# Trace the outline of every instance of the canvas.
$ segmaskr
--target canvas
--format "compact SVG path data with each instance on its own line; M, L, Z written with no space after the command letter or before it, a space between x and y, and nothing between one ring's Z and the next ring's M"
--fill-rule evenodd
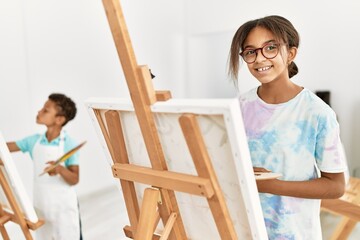
M192 113L196 115L205 143L225 199L238 239L267 239L266 229L257 190L239 105L237 99L171 99L165 102L158 102L151 106L163 151L169 171L197 175L196 171L179 123L179 117L185 113ZM98 111L103 119L106 111L115 110L119 113L130 163L142 166L151 167L150 162L133 106L129 99L97 99L93 98L85 102L107 159L111 166L113 162L104 137L94 111ZM180 192L175 193L188 238L193 240L214 239L220 239L211 211L205 198ZM144 189L149 186L142 184L136 184L137 195L141 204Z
M32 203L25 189L11 155L4 139L0 131L0 158L4 164L1 166L1 170L4 174L11 189L15 198L16 198L18 204L26 219L33 223L38 222L38 217L36 213ZM0 203L3 207L3 208L12 212L8 201L5 194L1 188L0 190Z

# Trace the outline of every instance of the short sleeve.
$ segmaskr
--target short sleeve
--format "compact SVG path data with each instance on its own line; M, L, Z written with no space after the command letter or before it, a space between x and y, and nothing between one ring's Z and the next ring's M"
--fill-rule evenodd
M40 136L40 134L35 134L33 135L32 135L22 139L15 142L16 144L22 152L29 152L31 157L32 157L32 152L34 147Z
M79 151L75 153L65 161L65 166L67 167L73 165L79 165ZM67 152L72 149L78 145L76 141L75 141L71 138L68 136L67 135L64 145L64 152Z
M341 140L340 141L339 125L336 119L335 114L327 114L329 115L319 117L318 122L318 132L316 142L315 156L317 165L320 171L331 173L345 172L347 168L346 160L344 157Z

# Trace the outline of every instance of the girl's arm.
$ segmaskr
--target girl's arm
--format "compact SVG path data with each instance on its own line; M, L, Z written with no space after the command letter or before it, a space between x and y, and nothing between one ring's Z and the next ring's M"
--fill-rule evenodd
M319 178L307 181L287 181L275 179L269 180L261 180L257 182L258 191L264 193L269 193L277 195L296 197L300 198L321 199L333 199L341 197L344 193L345 189L345 184L344 173L331 173L321 172L321 177Z
M65 181L70 185L76 185L79 181L79 166L77 165L72 165L67 167L61 166L63 165L59 165L47 173L51 176L54 176L58 174L60 174ZM47 163L53 164L54 162L55 161L51 161Z
M16 144L15 142L7 142L7 146L10 152L20 151L20 149Z

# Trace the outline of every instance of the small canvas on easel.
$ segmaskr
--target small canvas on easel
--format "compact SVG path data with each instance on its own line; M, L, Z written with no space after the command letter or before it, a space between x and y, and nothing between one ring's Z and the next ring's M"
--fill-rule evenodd
M165 156L168 171L197 176L197 170L194 166L194 160L190 152L178 120L185 114L192 114L196 117L208 153L227 208L238 239L267 239L267 236L249 153L246 137L243 126L239 103L236 99L208 99L190 100L172 99L165 102L157 102L150 107L153 115L163 151ZM89 112L110 165L114 165L108 142L110 128L106 120L106 115L109 111L116 112L119 116L130 165L142 166L146 168L151 168L151 164L135 112L131 101L127 99L91 99L86 102ZM177 201L188 239L197 240L221 239L215 222L206 197L175 191ZM150 186L140 183L135 183L136 190L139 203L143 200L144 189ZM160 223L157 227L157 232L161 232L163 227Z
M39 220L36 213L32 203L25 189L13 160L5 141L0 131L0 159L2 160L2 164L0 165L2 173L6 176L5 177L19 206L21 211L26 219L31 222L34 223L38 222ZM5 211L13 212L6 196L2 188L0 188L0 203Z

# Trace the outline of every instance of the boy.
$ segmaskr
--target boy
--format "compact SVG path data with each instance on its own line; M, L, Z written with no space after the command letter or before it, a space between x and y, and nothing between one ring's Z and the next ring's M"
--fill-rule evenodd
M37 240L47 240L51 239L62 240L76 240L80 239L79 215L77 198L75 190L72 186L79 182L79 157L77 152L63 163L43 176L39 176L46 168L53 164L55 160L77 145L62 128L71 120L75 117L77 109L75 103L69 98L63 94L53 93L48 98L43 107L38 113L36 119L36 123L45 125L47 129L44 134L35 134L18 141L7 143L8 147L11 152L17 151L28 152L33 160L34 164L34 206L39 216L45 220L45 224L35 231Z

